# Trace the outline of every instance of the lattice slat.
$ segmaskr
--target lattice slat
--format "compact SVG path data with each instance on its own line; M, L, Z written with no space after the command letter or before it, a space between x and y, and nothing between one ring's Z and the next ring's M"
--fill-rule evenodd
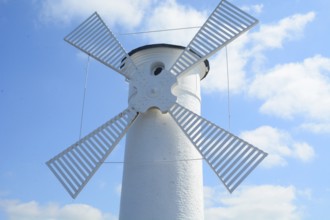
M170 71L176 76L184 72L198 63L206 59L228 44L242 34L254 26L258 21L254 18L232 4L225 0L220 2L220 3L193 39L179 57L171 68Z
M127 109L121 113L98 128L47 162L48 166L70 195L75 198L87 183L121 139L137 116L137 113L131 109Z
M249 174L268 154L234 135L210 122L198 115L178 104L175 104L169 112L182 130L198 150L214 171L227 188L229 192L233 192L239 185Z
M127 78L131 78L131 74L137 69L135 65L131 59L116 38L109 28L108 28L99 15L95 12L87 19L80 25L68 35L64 39L69 43L97 60L111 68L117 72L123 75Z

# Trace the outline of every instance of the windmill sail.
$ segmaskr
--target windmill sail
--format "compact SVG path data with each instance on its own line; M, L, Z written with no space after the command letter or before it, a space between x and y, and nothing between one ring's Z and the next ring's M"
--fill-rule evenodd
M198 115L178 104L175 104L169 112L182 130L187 136L223 183L229 192L232 193L249 174L268 154L250 144L227 131L206 120Z
M116 38L109 28L108 28L99 15L95 12L87 19L73 31L65 37L65 41L76 47L87 54L121 74L127 78L131 78L130 73L134 72L137 68L131 59Z
M176 76L177 76L191 68L196 64L208 58L219 50L227 45L232 41L255 25L259 21L225 0L222 0L193 39L171 67L170 72Z
M137 116L137 113L131 109L127 109L121 113L98 128L47 162L48 166L73 199L77 196L115 147L124 135Z

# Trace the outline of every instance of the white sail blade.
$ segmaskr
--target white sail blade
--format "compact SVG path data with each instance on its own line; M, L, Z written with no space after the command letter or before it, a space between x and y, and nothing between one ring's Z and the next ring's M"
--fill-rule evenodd
M124 76L129 79L130 77L129 73L133 72L137 69L135 65L131 59L118 41L114 35L106 25L99 15L95 12L87 19L73 31L65 37L65 41L76 47L87 54L116 71Z
M254 18L232 4L225 0L222 0L193 39L171 67L170 72L176 76L177 76L185 72L201 61L205 60L235 39L258 23L257 19Z
M112 151L124 135L137 116L137 112L129 108L124 111L95 130L47 162L47 165L71 196L72 198L76 198L76 197Z
M169 112L182 130L194 145L213 170L223 183L229 192L232 193L239 185L250 173L268 154L250 144L227 131L206 120L198 115L178 104L175 104Z

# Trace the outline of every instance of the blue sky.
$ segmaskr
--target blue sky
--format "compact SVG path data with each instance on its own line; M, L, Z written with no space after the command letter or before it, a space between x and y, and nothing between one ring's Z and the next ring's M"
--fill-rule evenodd
M40 0L20 1L0 0L0 158L0 219L116 219L118 215L123 164L105 163L76 200L72 200L46 166L45 162L78 139L87 57L62 40L67 34L94 11L98 11L127 51L146 44L155 43L168 43L186 45L197 30L190 30L134 35L121 35L125 33L202 25L217 4L216 0L199 1L195 0L136 0L108 1ZM267 158L232 195L228 193L208 166L204 165L204 181L205 217L209 219L327 219L330 200L329 142L330 126L330 49L327 41L330 31L329 2L324 0L314 1L292 0L288 1L232 0L232 2L260 20L257 26L228 46L230 85L230 130L270 154ZM126 108L128 87L122 76L92 59L90 64L82 133L86 134ZM202 116L228 129L227 85L225 55L224 50L210 58L211 71L202 84ZM124 138L108 159L109 162L123 161Z

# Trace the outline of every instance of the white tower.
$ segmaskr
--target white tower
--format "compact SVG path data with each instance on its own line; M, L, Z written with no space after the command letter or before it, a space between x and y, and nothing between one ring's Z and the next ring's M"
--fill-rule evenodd
M155 219L159 220L178 219L203 219L203 187L202 164L201 156L190 141L177 125L171 116L167 113L164 114L159 110L155 108L144 113L137 119L129 130L126 137L125 160L122 188L120 215L120 220L141 219ZM161 74L166 74L169 72L163 71L172 65L185 48L171 45L150 45L135 50L130 55L134 62L141 71L149 77L162 77ZM173 92L177 97L177 102L192 111L198 114L200 113L200 79L204 77L208 70L207 62L202 62L198 65L189 71L185 76L178 79L178 84ZM135 90L131 84L130 89L129 102L134 98ZM157 97L159 91L149 91L151 96Z
M78 195L122 138L128 130L126 145L120 216L121 220L178 219L203 219L203 210L202 157L229 191L233 192L241 183L268 154L200 116L200 80L207 71L205 60L255 25L257 20L227 1L222 0L186 48L168 45L156 45L143 47L127 54L116 38L97 13L93 14L65 38L67 42L81 50L125 77L130 87L128 107L120 113L63 151L47 162L48 166L70 195L74 198Z

